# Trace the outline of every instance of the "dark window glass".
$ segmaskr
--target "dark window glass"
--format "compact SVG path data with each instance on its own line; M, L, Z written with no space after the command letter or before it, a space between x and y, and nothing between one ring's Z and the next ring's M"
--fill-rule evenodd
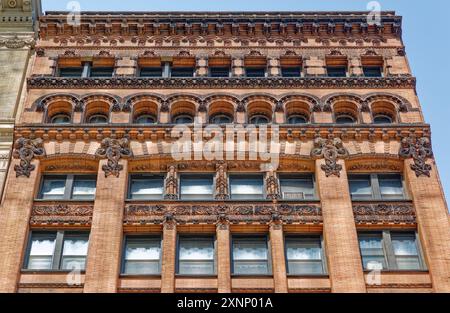
M59 71L59 75L60 77L73 78L81 78L83 73L83 68L81 67L68 67L64 68L60 68Z
M225 124L232 123L233 119L230 116L222 114L218 114L211 117L210 122L210 123L215 124Z
M338 115L336 118L336 123L339 124L351 124L355 123L355 119L351 116L347 115Z
M214 184L212 175L188 175L186 174L181 176L180 187L180 195L182 200L204 200L213 199L213 184Z
M324 274L323 258L322 254L321 237L288 237L285 239L286 249L286 254L288 269L288 273L292 275L317 275Z
M350 191L352 199L362 199L360 200L368 199L372 199L373 197L372 186L371 179L369 175L356 175L354 176L349 176L348 180L349 178Z
M313 180L312 176L303 176L299 177L291 176L280 176L280 186L283 199L288 200L298 200L315 199L315 192Z
M250 124L260 125L261 124L266 124L270 123L270 122L269 118L263 115L254 115L256 116L252 116L250 120Z
M106 78L111 77L113 76L114 68L104 67L92 67L90 71L90 77L97 78Z
M65 195L67 176L44 176L41 187L40 196L39 198L45 200L53 200L64 199Z
M149 78L153 77L157 78L158 77L162 77L163 70L162 67L145 67L140 69L140 77L149 77Z
M232 246L233 256L233 274L242 275L266 275L270 274L268 258L268 250L267 239L264 235L260 237L234 237Z
M301 73L302 69L299 67L284 67L280 69L282 70L281 71L282 77L301 77Z
M330 77L345 77L347 76L346 71L347 71L346 67L342 67L338 66L340 67L327 67L327 75Z
M223 77L229 77L230 75L230 68L226 67L211 67L209 68L210 72L210 77L220 78Z
M292 115L288 117L288 124L294 125L295 124L304 124L308 123L308 118L302 115Z
M140 124L144 125L145 124L155 124L156 120L154 116L147 114L143 114L145 115L141 115L136 118L135 121L136 124Z
M179 240L178 263L178 274L187 275L213 275L215 272L214 257L215 253L214 244L214 237L188 237L180 236Z
M56 175L54 176L48 175L43 177L39 195L39 199L48 200L94 200L96 189L96 177L88 175Z
M374 124L391 124L392 122L392 118L388 116L384 115L378 115L374 116Z
M164 190L164 177L157 175L132 175L130 182L129 199L134 199L157 200L163 198Z
M108 117L106 115L100 114L94 114L88 118L88 123L91 124L104 124L108 123Z
M259 200L264 198L263 177L261 176L231 176L230 179L231 199L254 200Z
M71 199L76 200L93 200L95 199L96 187L96 177L90 176L81 175L79 176L74 176L73 184L72 189L72 194Z
M51 118L51 123L54 124L66 124L70 123L71 119L69 115L67 114L57 114Z
M192 116L186 115L181 115L174 118L174 123L177 124L189 124L193 123L193 120Z
M250 78L254 78L265 77L266 68L246 68L246 76Z
M171 77L178 78L186 78L193 77L194 75L194 68L175 67L171 69Z
M382 77L382 68L378 66L364 66L363 68L364 76L367 77Z
M127 236L125 242L125 250L124 252L122 272L125 274L140 275L158 275L161 271L160 265L161 253L161 239L157 237L141 237Z

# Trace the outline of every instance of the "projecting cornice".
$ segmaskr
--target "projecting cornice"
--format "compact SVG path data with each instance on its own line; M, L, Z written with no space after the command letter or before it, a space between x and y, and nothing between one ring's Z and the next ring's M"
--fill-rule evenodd
M169 79L155 78L122 77L108 78L71 78L49 77L37 77L29 78L27 82L28 89L136 89L178 89L182 88L197 89L213 89L246 88L265 89L269 88L284 89L320 89L318 88L337 89L408 89L416 87L416 78L406 75L405 76L378 78L368 78L362 77L340 78L309 77L305 78L223 78L219 79L215 78L167 78Z

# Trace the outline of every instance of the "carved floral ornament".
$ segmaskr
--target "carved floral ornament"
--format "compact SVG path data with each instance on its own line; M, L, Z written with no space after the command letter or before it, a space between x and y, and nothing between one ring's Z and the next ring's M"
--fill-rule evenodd
M417 138L413 136L402 138L399 156L403 158L412 158L414 163L410 167L415 173L417 177L424 176L430 177L430 173L432 166L426 163L427 159L433 157L433 153L430 139L427 137L423 137Z
M325 172L327 177L331 176L335 176L340 177L340 173L342 169L342 165L338 164L337 163L338 158L346 158L349 154L347 150L343 145L342 141L338 138L327 139L319 138L314 139L314 146L311 152L311 157L316 158L324 158L326 163L320 167Z
M39 156L45 156L45 150L43 146L43 140L39 138L37 139L32 139L20 138L15 141L14 148L13 157L20 160L19 165L15 165L14 169L16 172L16 177L24 176L29 178L31 173L35 169L35 165L31 164L34 157Z
M112 175L118 177L120 173L123 169L123 165L120 165L119 162L122 157L132 157L132 152L130 148L130 144L128 138L117 139L105 138L102 142L100 147L97 150L95 155L103 158L107 157L107 164L102 166L102 168L105 173L105 178Z

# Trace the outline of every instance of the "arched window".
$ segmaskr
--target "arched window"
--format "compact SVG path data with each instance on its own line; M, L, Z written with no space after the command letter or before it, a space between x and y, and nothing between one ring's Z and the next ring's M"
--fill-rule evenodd
M156 120L154 116L148 114L144 114L139 116L135 119L135 123L138 124L155 124L156 122Z
M88 119L88 123L91 124L104 124L108 123L108 117L106 115L102 114L92 114Z
M230 116L223 114L216 114L210 118L210 123L213 124L227 124L232 123L232 119Z
M192 116L183 114L184 115L179 115L174 118L173 121L174 124L189 124L193 123L193 118Z
M63 114L58 114L54 115L51 119L51 123L54 124L66 124L70 123L71 119L71 117L67 114L61 113Z
M252 124L258 125L262 124L266 124L270 123L269 118L263 115L255 115L251 117L250 122Z
M336 123L339 124L354 124L355 122L355 118L350 115L344 114L340 114L336 116Z
M387 115L379 114L378 114L374 116L373 120L374 124L391 124L393 121L391 117Z
M304 124L308 123L308 119L304 116L303 115L293 114L294 115L290 115L287 120L288 124L293 124L291 125L298 124Z

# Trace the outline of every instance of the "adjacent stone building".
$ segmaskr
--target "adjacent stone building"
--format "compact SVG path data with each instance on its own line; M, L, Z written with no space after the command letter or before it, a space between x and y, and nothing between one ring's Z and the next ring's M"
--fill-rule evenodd
M40 0L21 0L15 1L2 0L0 3L0 71L1 75L0 84L0 198L3 191L3 187L10 158L10 153L12 149L14 124L17 113L24 98L23 90L26 77L31 64L33 49L35 44L37 27L36 21L41 12L41 5Z
M425 123L402 41L402 19L393 12L382 12L380 24L369 24L365 12L280 13L276 12L82 13L80 23L68 22L66 12L48 12L41 18L36 53L27 83L24 106L14 132L15 147L0 214L0 292L222 292L450 292L450 233L448 212L431 149L429 125Z

